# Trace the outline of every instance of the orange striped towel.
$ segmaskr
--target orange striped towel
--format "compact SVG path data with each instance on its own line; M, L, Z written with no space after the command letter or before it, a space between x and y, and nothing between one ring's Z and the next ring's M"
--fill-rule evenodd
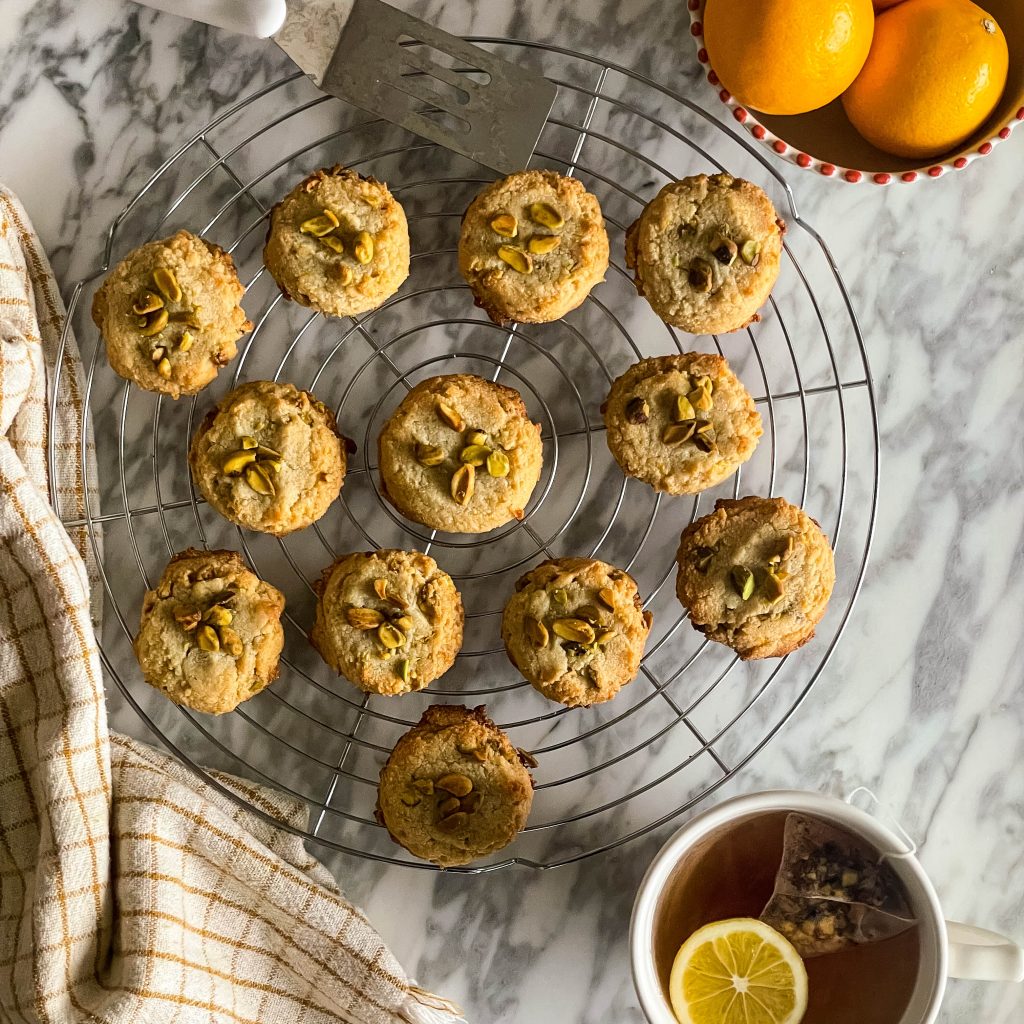
M62 509L84 513L81 463L82 402L77 351L69 331L60 349L65 313L45 255L17 199L0 187L0 1019L12 1022L236 1022L240 1024L346 1022L350 1024L453 1024L458 1018L454 1006L415 987L360 911L348 903L327 872L291 833L273 827L207 787L172 759L127 737L108 734L101 671L90 613L90 579L85 536L68 537L50 506L49 494L59 492ZM291 826L304 826L305 809L280 794L222 775L223 784ZM58 357L62 362L60 394L48 393ZM47 432L53 433L53 478L47 454Z

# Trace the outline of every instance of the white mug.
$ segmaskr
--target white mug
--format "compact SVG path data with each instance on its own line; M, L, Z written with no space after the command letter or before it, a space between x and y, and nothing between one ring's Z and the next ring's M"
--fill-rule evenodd
M755 829L754 820L775 821L792 811L805 813L840 826L868 841L889 863L902 883L917 923L917 970L901 1016L892 1024L932 1024L936 1020L948 978L1018 982L1024 979L1024 950L1005 937L974 926L945 921L934 888L914 855L915 847L900 829L838 798L803 791L773 791L738 797L708 810L681 827L658 853L645 875L635 901L630 928L630 948L633 979L642 1008L650 1024L677 1024L667 993L669 962L663 949L655 948L666 928L665 915L671 912L674 886L697 885L683 870L720 843L730 830Z

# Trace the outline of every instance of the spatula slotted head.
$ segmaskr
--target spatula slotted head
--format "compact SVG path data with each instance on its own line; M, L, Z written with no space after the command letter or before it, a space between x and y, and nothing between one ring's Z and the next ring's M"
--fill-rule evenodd
M323 90L497 171L507 173L527 166L554 101L557 87L536 72L509 62L377 0L356 0L322 82Z

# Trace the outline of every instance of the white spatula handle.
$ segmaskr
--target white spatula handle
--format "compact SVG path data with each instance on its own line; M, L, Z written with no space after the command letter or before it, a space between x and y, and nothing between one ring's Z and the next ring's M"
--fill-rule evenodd
M135 0L145 6L241 34L264 38L274 35L283 25L286 14L286 0Z

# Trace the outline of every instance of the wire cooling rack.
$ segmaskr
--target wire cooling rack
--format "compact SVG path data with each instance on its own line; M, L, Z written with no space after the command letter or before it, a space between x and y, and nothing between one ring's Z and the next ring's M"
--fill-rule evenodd
M849 619L865 571L878 498L878 433L871 376L852 304L823 239L800 218L791 190L771 164L685 97L608 61L550 46L495 39L475 39L512 60L541 69L560 89L532 165L578 176L601 200L613 246L608 278L579 309L555 325L497 328L477 311L457 270L455 252L461 213L492 173L319 93L299 74L272 84L234 105L170 156L113 220L94 274L73 287L69 320L81 341L86 371L86 424L96 437L100 504L66 523L88 528L107 596L101 650L115 715L130 706L178 758L230 797L215 770L232 772L287 792L310 809L308 826L287 828L329 847L376 860L425 867L392 843L373 817L377 772L394 743L431 702L486 704L492 717L540 762L530 824L510 848L466 870L485 871L517 864L549 869L634 840L680 815L740 770L783 727L823 671ZM438 534L406 521L381 499L376 482L375 439L384 420L418 379L451 372L476 372L517 388L543 429L545 469L522 521L479 537ZM786 660L746 664L690 629L674 599L674 553L681 528L712 509L716 496L779 494L806 507L834 541L839 584L815 640ZM636 295L623 264L623 231L664 183L686 174L724 169L762 184L789 225L782 275L760 323L723 338L685 336L663 325ZM126 385L111 372L87 310L104 272L133 247L185 226L231 250L247 288L244 306L256 326L219 380L197 398L171 402ZM130 650L142 600L172 553L189 545L234 548L287 595L286 643L280 680L230 715L213 718L177 708L144 684ZM186 463L187 442L207 409L233 385L256 378L280 378L309 389L335 408L341 428L358 443L340 499L315 527L281 540L237 530L208 509L192 488ZM306 641L314 607L311 583L339 553L381 546L428 550L456 580L467 610L465 646L452 671L421 693L391 699L364 695L328 671ZM726 484L696 497L666 498L621 475L607 451L599 409L611 381L640 356L698 349L723 353L755 396L766 428L755 456ZM504 656L499 637L500 609L519 575L544 558L568 554L596 555L634 574L655 621L639 677L607 705L571 710L549 703L520 678ZM358 319L329 320L283 300L260 263L268 208L309 171L337 161L387 181L408 212L413 246L411 278L385 306Z

